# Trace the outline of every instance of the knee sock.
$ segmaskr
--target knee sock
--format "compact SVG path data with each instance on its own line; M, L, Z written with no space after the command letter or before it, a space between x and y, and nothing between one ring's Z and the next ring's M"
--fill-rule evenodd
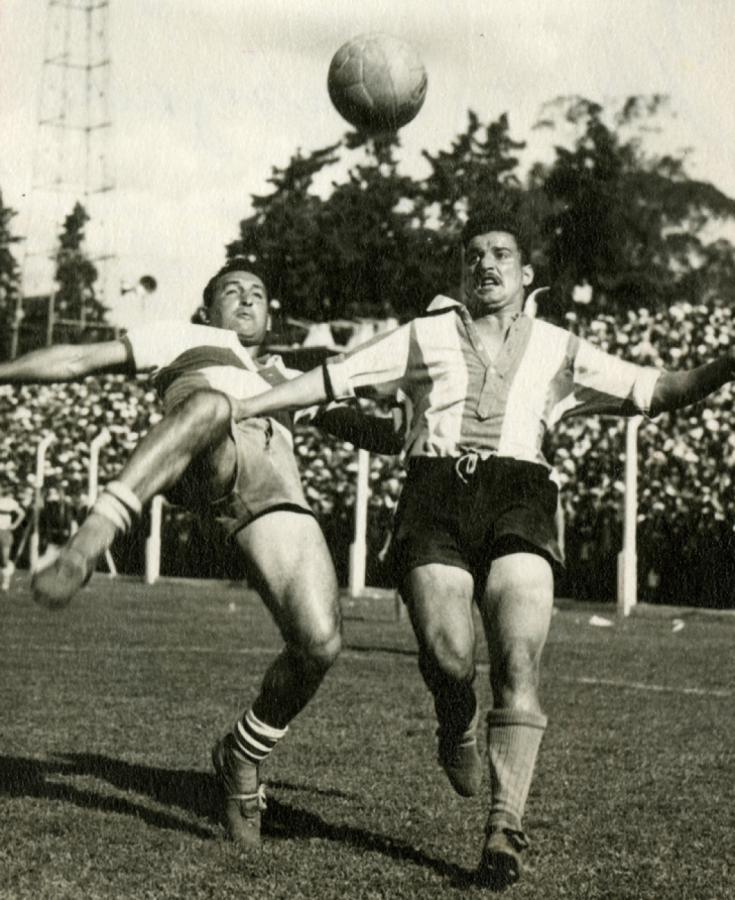
M259 720L250 709L235 725L232 732L234 740L234 748L236 755L256 766L260 765L272 751L278 742L288 731L288 727L280 729L269 725Z
M79 528L73 533L67 546L81 553L92 561L108 549L117 535L128 531L134 519L140 515L142 508L141 502L134 492L121 483L113 481L109 483L96 500L87 517Z
M94 504L92 512L102 516L107 519L114 525L117 532L126 532L131 526L133 516L139 516L142 510L142 505L140 500L132 490L118 480L109 483Z
M539 714L505 709L495 709L488 714L488 752L491 781L491 804L487 827L507 827L518 831L522 830L522 817L534 772L536 759L547 722L547 717Z

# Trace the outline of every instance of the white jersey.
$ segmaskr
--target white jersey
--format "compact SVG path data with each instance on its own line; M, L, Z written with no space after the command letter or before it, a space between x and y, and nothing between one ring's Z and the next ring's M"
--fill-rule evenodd
M0 497L0 530L10 530L14 520L21 511L21 508L14 498L10 497Z
M163 400L166 411L173 408L194 390L204 388L220 391L237 399L245 399L262 393L272 387L302 373L285 367L280 357L273 355L252 359L247 348L241 345L235 332L210 326L174 321L160 321L130 329L124 338L132 364L137 372L150 372L155 386ZM285 413L269 416L291 430L291 417Z

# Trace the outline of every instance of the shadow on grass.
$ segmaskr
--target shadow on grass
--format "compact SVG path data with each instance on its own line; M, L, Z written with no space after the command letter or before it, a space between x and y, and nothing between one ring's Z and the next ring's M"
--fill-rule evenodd
M382 645L359 645L352 643L347 643L344 647L344 651L349 651L355 653L363 653L368 655L378 653L411 658L417 658L418 652L416 648L406 648Z
M101 755L72 753L49 760L26 759L0 755L0 796L27 797L71 803L81 808L132 816L154 827L181 831L206 840L218 838L221 832L213 826L220 818L219 791L211 774L181 769L163 769L131 763ZM392 859L408 861L450 879L456 885L466 885L472 882L472 873L461 867L430 856L405 842L351 825L330 823L313 813L281 801L270 795L263 819L263 834L275 840L298 840L321 839L351 846L360 851L379 853ZM123 791L139 794L163 806L176 807L212 824L205 826L187 821L170 812L150 808L144 799L107 795L101 790L77 786L66 779L85 778L99 779ZM290 783L274 781L272 787L345 796L338 791L331 792Z
M220 819L219 788L210 774L196 771L164 769L130 763L97 754L68 754L52 760L40 760L0 756L0 796L28 797L72 803L81 808L132 816L154 827L180 831L204 839L216 839L222 832L214 826ZM320 839L351 846L357 850L378 853L395 860L407 861L450 879L455 886L466 886L472 884L473 872L433 857L402 841L351 825L329 823L318 815L279 800L270 794L263 820L263 835L276 840ZM129 797L111 796L101 791L77 786L65 780L80 777L100 779L123 791L142 795L164 806L175 807L212 824L204 826L184 820L173 813L150 808L143 800L137 802ZM332 792L274 780L271 787L346 796L337 791Z
M420 867L429 869L450 880L455 887L465 887L474 884L475 876L473 871L431 856L409 844L391 837L346 824L335 824L327 822L319 816L306 810L288 805L269 795L267 811L263 823L263 833L273 839L321 839L349 845L360 851L377 853L398 861L408 861Z
M81 808L133 816L154 827L181 831L202 838L214 838L217 830L186 821L169 812L153 809L131 798L107 794L102 791L76 785L65 779L85 777L103 780L122 790L142 794L165 806L175 806L215 822L218 818L217 792L211 775L184 770L169 770L131 764L104 756L87 754L70 754L58 759L48 760L26 759L0 756L0 793L12 797L31 797L71 803Z
M266 783L267 787L276 789L313 794L326 797L334 797L339 799L352 800L359 800L359 795L354 792L346 792L333 788L322 788L311 785L305 783L299 784L293 782L271 779L266 779Z

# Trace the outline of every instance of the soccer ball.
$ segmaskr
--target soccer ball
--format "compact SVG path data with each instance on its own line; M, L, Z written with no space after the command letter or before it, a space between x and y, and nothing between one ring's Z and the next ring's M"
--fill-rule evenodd
M418 113L424 101L427 88L427 75L419 56L410 44L390 35L375 33L358 36L345 43L336 53L331 62L328 75L328 89L331 100L339 113L358 130L373 133L394 131L410 122Z

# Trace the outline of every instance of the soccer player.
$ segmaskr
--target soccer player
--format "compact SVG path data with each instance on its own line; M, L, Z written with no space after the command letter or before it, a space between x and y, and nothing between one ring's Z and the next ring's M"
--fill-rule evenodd
M463 302L438 295L421 317L266 394L236 404L235 419L352 396L359 387L401 388L413 411L405 443L408 473L397 513L393 549L399 582L418 642L420 671L433 697L438 721L438 757L456 791L465 797L479 792L483 770L476 742L479 714L475 691L473 603L479 606L489 651L493 707L486 718L491 797L478 879L498 889L515 882L521 873L521 852L529 845L521 822L547 720L539 701L540 660L549 629L553 604L553 566L562 562L556 516L558 489L541 449L544 436L562 417L589 413L654 415L700 400L734 377L733 353L688 372L661 372L612 357L563 329L523 314L524 294L534 275L522 229L511 217L493 212L470 219L463 232Z
M6 593L9 589L15 568L12 557L13 533L23 519L24 515L23 511L13 496L2 496L0 500L0 574L2 578L1 589Z
M341 650L341 627L335 574L325 539L305 499L292 449L291 418L288 414L254 418L235 424L231 412L236 399L259 393L297 373L286 371L278 357L260 355L268 324L268 296L264 283L248 262L235 259L219 271L206 285L198 318L206 325L161 321L132 329L122 340L42 349L0 366L0 382L73 380L102 369L150 373L163 401L164 416L140 442L116 480L107 485L80 528L60 552L56 561L33 578L35 598L49 607L63 607L92 574L97 558L109 548L115 536L128 530L146 502L159 493L193 511L210 524L213 541L230 537L244 556L250 583L256 586L283 636L285 646L266 672L256 699L213 750L213 762L225 792L225 816L230 836L244 847L258 847L263 793L257 770L308 702ZM389 437L393 423L369 420L366 425L348 409L319 413L321 426L378 450L382 433Z

